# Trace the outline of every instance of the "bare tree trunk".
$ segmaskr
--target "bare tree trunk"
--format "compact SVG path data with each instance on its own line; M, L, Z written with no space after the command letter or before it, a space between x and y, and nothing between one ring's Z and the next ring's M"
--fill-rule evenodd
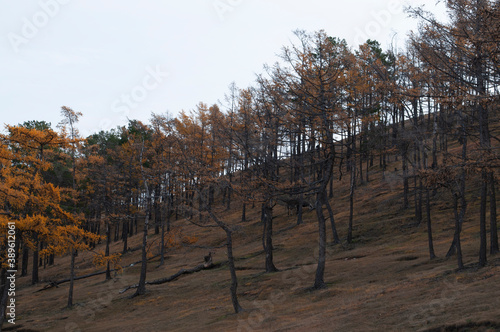
M110 239L111 231L109 221L107 221L106 224L106 241L105 256L108 257L110 253L110 249L111 237ZM106 271L106 280L110 280L111 279L110 264L108 260Z
M265 267L266 273L269 273L278 271L274 264L273 259L273 250L272 235L273 229L272 231L273 223L273 209L270 205L270 201L262 204L263 230L263 246L265 254Z
M369 171L370 161L369 163L370 156L367 156L366 165L366 172L365 170L366 178L366 182L369 183L370 181L369 175ZM371 163L373 163L373 154L371 157ZM332 196L333 198L333 195Z
M71 256L70 275L70 281L68 297L68 302L67 307L70 308L73 306L73 297L74 279L75 259L75 251L73 248L71 251Z
M467 139L465 125L465 121L462 117L462 166L461 174L459 180L459 184L458 193L454 195L454 203L455 225L455 234L453 242L448 252L447 257L456 249L457 257L457 261L458 269L463 269L463 263L462 256L460 235L467 207L467 203L465 194L466 186L466 172L465 167L467 159ZM458 212L458 201L460 197L460 212Z
M323 213L322 199L321 196L325 193L318 193L316 201L316 212L318 220L319 236L319 242L318 263L316 271L315 280L313 288L316 289L320 289L325 287L324 278L324 274L326 262L326 226L325 219Z
M122 233L123 247L122 254L123 254L127 253L128 249L128 241L129 225L129 221L127 220L125 220L123 224Z
M32 282L31 280L32 285L33 285L39 282L38 268L39 252L38 233L34 232L34 242L36 246L35 250L33 250L33 258L32 277Z
M243 310L239 303L237 296L237 289L238 283L234 261L232 243L232 232L228 229L226 229L227 245L227 250L228 264L230 269L231 279L231 284L230 289L232 302L235 313L239 313Z
M497 219L496 198L496 193L495 178L492 172L489 174L490 178L490 242L491 240L490 253L495 254L499 252L498 231Z
M355 164L353 163L351 167L351 178L350 185L349 206L349 219L348 226L347 243L352 243L353 234L353 219L354 207L353 209L354 204L355 182L355 178L356 178L355 174L356 170L355 168Z
M29 248L23 240L22 260L21 269L21 277L26 276L28 275L28 271L29 255Z
M427 224L428 242L430 259L432 260L432 259L436 258L435 251L434 253L433 238L432 234L431 215L431 210L430 195L430 191L427 187L426 192L426 208L427 220Z
M409 205L408 193L409 191L408 170L407 149L405 146L403 151L402 158L403 179L403 209L408 209Z
M160 234L160 225L162 222L162 217L160 207L160 205L158 201L158 195L156 192L157 189L159 192L159 186L157 186L155 192L154 202L154 206L153 210L154 210L155 229L155 233L156 235Z
M158 266L162 266L164 264L165 244L164 238L165 236L165 223L162 219L161 230L161 243L160 254L161 256L160 261L160 265ZM168 195L167 200L167 213L166 211L167 219L167 224L171 223L170 222L170 195Z
M232 239L232 231L225 223L218 219L216 215L209 209L208 212L211 218L215 221L217 225L225 231L226 235L226 242L228 263L230 271L231 279L231 283L230 290L232 302L235 313L239 313L243 310L238 301L237 294L237 289L238 283L234 261Z
M146 290L146 284L147 262L147 234L148 236L149 213L146 212L144 225L143 232L142 254L141 271L140 278L136 292L132 297L133 297L145 294Z
M302 192L299 196L297 210L297 225L299 225L303 223L303 206L304 200Z
M142 163L144 147L144 141L143 141L139 160L141 165L141 169L142 177L144 183L144 187L147 201L145 206L146 206L144 226L143 232L142 255L141 270L140 277L138 285L136 292L132 297L133 297L145 294L146 290L146 284L147 262L147 239L148 233L149 219L151 204L151 193L149 189L148 183L143 169Z
M331 225L333 238L333 242L334 244L338 244L341 242L337 231L334 219L334 216L332 208L328 200L326 197L322 197L324 198L324 202L323 202L326 206L328 211Z
M3 268L1 269L0 278L0 332L1 332L4 320L5 320L5 316L7 305L8 294L9 284L9 279L7 279L7 270Z
M228 177L229 179L229 184L227 188L227 195L226 206L226 210L229 211L231 207L232 191L232 172L230 169L229 172L230 172Z
M460 236L462 224L463 219L460 217L461 213L458 213L458 199L455 195L454 197L454 201L455 221L455 232L454 245L456 250L457 256L457 261L458 269L463 269L464 266L463 263L461 245L461 241ZM462 205L462 209L464 208Z
M488 174L486 170L483 170L481 176L482 180L481 185L481 190L480 213L480 239L479 262L479 266L484 267L487 262L487 242L486 219L486 211L488 179Z

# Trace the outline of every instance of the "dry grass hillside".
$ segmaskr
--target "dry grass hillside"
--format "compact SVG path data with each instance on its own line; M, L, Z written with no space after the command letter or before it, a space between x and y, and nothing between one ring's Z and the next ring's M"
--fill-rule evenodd
M234 239L240 305L246 310L238 315L233 313L229 292L230 276L226 265L182 276L171 282L158 285L147 285L147 295L130 299L133 290L120 294L121 289L138 282L140 264L126 268L109 282L103 275L75 281L74 308L66 309L68 283L37 293L50 281L67 278L69 269L69 257L58 258L55 265L41 270L41 283L32 287L29 277L18 278L18 319L15 327L6 326L8 331L276 331L500 331L500 256L488 256L488 266L478 269L476 265L479 247L478 192L472 184L468 193L469 207L463 231L463 246L465 270L456 271L456 258L444 259L453 236L454 218L449 193L441 190L433 200L432 213L437 260L429 260L425 222L418 226L414 224L413 209L402 210L402 182L400 172L388 172L384 180L377 165L371 169L371 181L357 187L356 196L353 245L328 245L325 279L328 288L311 292L314 279L318 238L316 216L312 211L306 212L304 225L296 226L295 216L289 216L283 207L276 205L274 225L275 264L281 271L265 275L261 235L260 210L259 206L249 209L247 222L240 225ZM225 234L219 229L200 228L184 220L174 221L173 228L182 229L183 234L198 237L196 244L169 250L165 265L158 268L158 257L149 262L147 279L151 280L171 275L182 269L192 268L201 263L209 250L201 247L219 247L225 242ZM340 236L346 237L348 213L348 178L335 182L335 196L331 199ZM77 256L77 276L95 271L89 252ZM219 215L225 221L239 220L241 212L237 201L231 211ZM122 256L123 266L140 260L140 249ZM225 248L215 249L214 263L224 263L226 259ZM140 248L141 234L130 239L130 248ZM123 243L117 242L112 245L112 252L120 252ZM150 235L149 241L158 243L159 235ZM331 244L331 230L328 226L328 238ZM389 169L400 168L395 162Z

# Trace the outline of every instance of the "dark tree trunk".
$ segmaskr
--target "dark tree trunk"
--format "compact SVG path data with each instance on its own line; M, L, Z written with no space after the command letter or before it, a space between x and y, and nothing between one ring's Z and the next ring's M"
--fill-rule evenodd
M122 233L123 247L122 254L126 254L128 250L128 244L129 222L127 219L123 224Z
M2 268L1 270L0 277L0 332L1 332L3 324L4 323L8 297L9 281L6 269Z
M213 206L215 199L214 194L215 196L215 193L213 185L210 185L208 195L209 195L208 200L208 206L211 207Z
M231 230L226 228L227 246L227 251L228 263L230 271L231 277L231 284L230 289L232 302L235 313L238 313L242 311L242 307L240 305L238 301L237 295L237 291L238 283L234 261L233 253L232 238L232 234Z
M67 307L70 308L73 306L73 294L74 282L75 256L75 250L72 249L71 251L71 255L70 274L70 280L68 298L68 302Z
M113 242L117 242L119 237L118 236L117 232L119 228L119 222L114 222L115 226L116 227L112 228L113 238Z
M146 286L145 288L146 283L147 263L147 241L148 229L149 219L148 217L149 215L146 211L146 213L143 232L142 255L141 269L140 278L136 292L133 296L133 297L145 294L146 290Z
M303 194L300 194L299 196L297 210L297 225L299 225L303 223L303 202L304 204Z
M409 205L409 201L408 197L409 189L408 170L408 166L406 147L405 147L403 151L402 159L403 179L403 209L408 209Z
M370 182L369 177L369 157L367 157L366 164L366 172L365 170L366 178L366 182L368 183ZM373 163L373 158L372 156L371 163ZM332 196L333 198L333 195Z
M34 242L36 246L35 250L33 250L33 260L32 275L32 279L31 284L35 284L39 282L39 276L38 271L39 271L38 267L39 267L38 263L39 259L39 248L38 239L38 235L35 231L34 236Z
M172 212L173 202L173 197L172 195L168 195L167 202L167 222L166 224L167 228L167 232L170 232L171 222L171 218L173 211ZM177 209L176 210L177 212Z
M487 170L483 167L482 174L480 213L480 239L479 262L479 267L484 267L487 262L487 241L486 220L486 216L488 189L488 183L491 179ZM475 45L476 58L474 60L473 65L474 75L476 79L476 91L481 98L485 98L487 90L485 78L487 69L486 69L482 55L484 51L482 48L482 42L478 45ZM479 125L480 143L482 150L486 153L491 152L491 142L489 126L489 112L488 108L483 106L483 103L479 102L476 106L478 114ZM480 31L481 22L477 22L476 31ZM482 5L478 4L483 1L477 1L478 7Z
M242 209L242 213L241 220L242 222L246 222L246 203L243 203Z
M111 227L108 220L108 222L106 222L106 242L105 255L107 258L110 254L110 250L111 236L110 238L111 232ZM110 264L108 261L106 269L106 280L110 280L111 278Z
M229 184L227 188L227 195L226 206L226 210L229 211L231 207L232 191L232 174L230 169L229 172Z
M458 269L463 269L463 263L462 256L460 235L467 207L467 203L465 195L466 193L466 172L465 167L467 159L467 139L465 125L465 121L462 117L462 135L461 139L462 143L462 168L459 180L459 187L456 194L453 195L454 199L455 228L455 234L453 242L447 254L447 258L448 257L453 254L455 250L457 254L457 261ZM458 202L460 198L460 213L458 210Z
M481 191L480 212L480 239L479 262L479 266L484 267L487 262L487 242L486 219L486 214L487 196L488 178L488 174L486 170L483 170L482 173Z
M263 230L263 247L265 254L265 267L266 273L275 272L279 270L274 266L273 258L273 247L272 238L273 228L272 230L273 224L273 209L269 202L267 202L262 204Z
M159 267L163 265L165 260L164 256L165 254L165 223L162 219L161 228L161 242L160 253L161 257L160 259L160 263ZM167 232L169 232L170 216L170 195L168 195L166 200L167 200L166 206L167 212L166 211L167 225Z
M499 252L498 231L497 219L496 198L496 193L495 178L493 173L489 173L490 181L490 240L491 244L490 251L491 254L495 254Z
M325 197L323 197L323 202L326 206L329 214L330 224L331 222L332 233L333 237L332 240L334 244L339 244L340 242L340 238L339 238L335 223L334 218L334 216L332 208L327 198Z
M359 177L359 183L362 185L364 183L363 166L364 153L362 153L362 150L364 150L363 143L363 134L359 135Z
M432 260L432 259L436 258L436 256L434 251L433 240L432 232L431 217L431 211L430 194L430 190L426 188L426 205L427 225L428 243L430 259Z
M456 251L457 257L457 261L458 269L463 269L464 265L463 264L460 235L461 231L462 221L458 212L458 199L455 195L454 200L455 224L455 231L454 246Z
M322 198L320 197L325 193L318 193L316 201L316 212L318 220L319 238L319 242L318 263L316 271L315 280L313 288L318 289L324 288L326 285L324 282L324 275L326 260L326 225L325 218L323 214Z
M355 183L356 179L355 178L355 174L356 170L354 164L351 168L351 178L350 185L349 206L349 217L348 228L347 239L347 243L352 243L353 233L353 221L354 205Z
M157 208L155 208L155 229L154 234L156 235L160 234L161 214L160 212L159 214L159 209Z
M419 212L417 217L419 225L422 222L423 218L423 184L422 179L423 178L419 177L419 181L418 198L418 203L419 207L418 208L418 212Z
M26 276L28 275L28 271L29 253L29 247L25 244L27 243L23 243L22 257L21 276L22 277Z

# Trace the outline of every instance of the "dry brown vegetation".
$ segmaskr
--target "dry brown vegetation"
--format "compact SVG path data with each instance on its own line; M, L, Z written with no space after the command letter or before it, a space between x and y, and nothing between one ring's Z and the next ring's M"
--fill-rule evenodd
M180 277L174 281L160 285L147 285L147 295L130 299L131 291L120 294L121 289L138 282L141 264L126 268L106 282L104 275L76 281L74 309L65 309L68 284L38 292L48 282L67 278L70 256L57 259L56 264L40 271L41 284L32 286L28 277L18 279L18 317L16 326L4 330L17 331L292 331L404 331L410 330L457 331L500 331L500 256L490 256L487 267L479 269L476 265L479 239L477 189L471 187L469 193L470 206L463 231L464 271L456 271L456 259L443 259L453 238L453 213L447 192L440 190L432 205L435 249L439 259L429 260L425 223L419 226L414 225L412 209L401 210L402 181L396 172L389 173L383 180L377 166L372 168L371 182L357 187L353 245L329 245L327 252L326 289L311 291L317 260L317 225L315 213L307 211L304 224L295 227L295 216L289 216L283 207L275 207L275 263L280 272L264 274L264 258L261 239L260 206L248 207L248 219L235 234L234 243L239 286L238 290L240 303L245 311L239 314L233 314L229 292L230 276L226 265ZM148 267L147 281L168 276L184 268L194 267L202 262L209 249L186 246L169 251L164 266L158 268L158 258L152 260ZM223 232L200 228L180 219L172 227L182 229L184 234L198 237L197 246L220 246L226 240ZM336 182L335 197L331 200L340 236L345 239L348 215L348 184ZM93 272L90 253L82 253L77 258L77 276ZM140 249L122 256L123 267L140 260ZM240 220L240 211L237 202L231 211L220 215L223 220ZM225 263L225 248L215 250L214 263ZM141 235L129 239L130 248L140 248ZM122 242L112 244L111 252L119 252ZM158 235L152 235L149 240L158 242ZM332 236L328 227L329 244Z

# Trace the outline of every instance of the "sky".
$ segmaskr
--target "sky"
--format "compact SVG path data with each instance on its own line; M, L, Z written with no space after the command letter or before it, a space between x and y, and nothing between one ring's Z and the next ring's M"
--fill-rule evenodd
M148 122L152 113L176 115L182 110L189 112L201 102L211 105L220 101L224 105L224 95L229 93L229 85L234 81L239 88L245 88L253 84L257 75L264 72L263 65L275 63L282 48L298 41L292 32L298 29L313 32L322 29L329 35L343 39L354 49L368 39L377 39L385 50L392 46L403 49L407 33L417 28L417 22L404 12L408 0L302 0L143 0L30 0L16 1L0 0L0 124L16 125L31 120L51 121L53 129L61 119L60 110L63 105L83 114L78 125L82 136L125 125L128 118ZM412 0L411 5L420 5L444 19L445 10L434 0Z

